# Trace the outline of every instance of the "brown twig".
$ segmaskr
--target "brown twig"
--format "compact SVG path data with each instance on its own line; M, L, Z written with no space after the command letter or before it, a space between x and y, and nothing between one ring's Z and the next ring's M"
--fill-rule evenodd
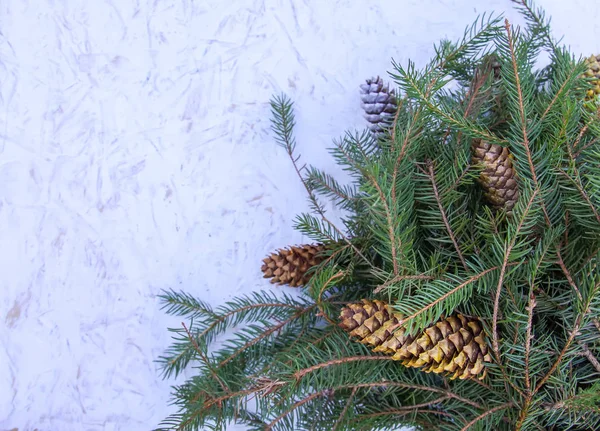
M348 162L352 164L355 168L359 169L362 173L369 181L377 191L385 212L388 231L391 243L391 250L394 274L398 275L400 270L397 256L396 255L396 238L394 230L394 220L392 216L390 208L388 204L387 199L376 179L370 173L365 171L355 163L351 156L344 150L340 143L336 145Z
M471 277L464 282L427 305L419 310L413 314L404 318L391 328L387 328L390 331L402 325L407 321L416 317L425 312L439 303L443 301L451 295L484 276L490 272L491 272L500 268L496 266L485 270Z
M294 373L294 377L298 380L304 377L305 375L322 368L325 368L333 365L337 365L350 362L359 361L385 361L394 360L389 356L355 356L351 357L347 357L338 359L334 359L323 363L317 364L307 368L298 371Z
M579 343L583 351L581 355L585 356L596 370L596 371L600 373L600 363L593 353L589 350L588 346L584 343Z
M517 235L515 234L511 242L505 252L502 266L494 300L492 331L492 343L493 349L499 363L500 363L500 357L497 326L499 310L500 295L502 288L510 254L516 243ZM528 202L522 217L517 228L516 232L520 232L525 221L525 219L531 208L539 189L536 189Z
M219 384L225 393L231 393L227 387L224 383L219 377L206 356L201 350L197 342L193 336L184 322L181 323L189 339L193 345L197 353L205 364L207 368L213 377Z
M536 305L535 295L530 291L529 302L527 309L528 315L528 319L526 331L525 350L525 384L528 395L530 396L531 389L530 372L530 351L532 338L533 315L533 311Z
M336 431L342 422L351 404L358 389L358 388L355 387L348 398L345 406L338 418L334 424L332 431Z
M489 415L494 413L494 412L508 408L515 405L511 402L498 406L497 406L485 412L478 416L470 422L465 425L461 430L461 431L465 431L469 429L470 427L482 419Z
M247 342L242 346L234 353L222 361L218 364L218 368L220 368L232 360L245 350L250 347L259 342L263 339L278 331L288 324L302 315L313 309L317 305L315 304L296 313L291 317L280 323L268 329L263 332L258 336Z
M327 218L324 211L319 204L316 196L309 186L301 171L303 168L299 168L297 163L298 159L294 155L293 150L293 146L286 142L286 147L288 155L292 162L295 172L303 185L310 199L313 203L317 212L323 221L333 228L337 233L347 244L351 246L356 253L369 265L373 267L371 262L349 239L340 229Z
M433 165L433 161L428 164L428 176L432 184L433 189L435 198L443 221L447 231L457 252L459 258L464 268L464 269L468 271L468 267L460 249L459 245L448 220L447 216L442 204L438 189L437 184L435 180L435 173Z
M399 281L406 280L433 280L436 278L432 276L420 275L398 275L390 280L381 285L380 285L373 290L373 294L377 294L391 285Z
M574 157L576 158L580 156L582 152L594 145L598 143L598 138L594 138L573 154Z
M577 294L578 299L583 302L583 298L580 291L574 281L562 258L560 250L562 244L558 244L560 245L557 248L557 256L559 265L561 268L567 279L569 284Z
M438 410L433 410L413 409L411 405L405 408L401 408L374 413L363 415L361 417L374 417L388 415L394 415L403 416L408 414L421 413L428 413L435 414L448 417L452 417L453 416L449 413Z
M600 215L591 201L589 197L583 188L577 181L570 177L567 173L562 170L559 170L559 172L573 183L580 193L583 198L586 202L594 214L594 215L596 219L600 224Z
M529 145L529 141L527 129L527 120L524 105L524 99L521 86L521 80L518 72L518 68L515 51L511 26L507 18L505 24L509 49L511 56L511 60L515 77L519 108L521 126L521 130L523 137L523 145L525 148L530 171L532 175L532 178L536 191L539 190L539 186L536 172L531 152ZM550 219L548 215L544 204L542 202L542 207L547 224L550 225Z
M297 408L306 403L324 394L326 391L320 391L312 394L295 403L286 411L281 414L266 426L265 431L269 431L272 430L273 426L290 413Z

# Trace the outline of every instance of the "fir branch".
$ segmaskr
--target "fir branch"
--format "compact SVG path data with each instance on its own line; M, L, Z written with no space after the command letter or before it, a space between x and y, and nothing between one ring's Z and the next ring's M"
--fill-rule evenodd
M545 39L548 47L552 50L557 50L557 44L553 39L549 29L549 21L545 22L544 14L542 9L536 9L533 2L530 0L510 0L514 3L518 5L521 12L530 23L529 30L532 38L539 34Z
M286 151L291 161L297 175L304 187L314 210L321 218L326 223L334 229L342 239L348 243L353 249L367 264L373 265L356 246L354 246L342 231L326 217L324 209L317 199L314 193L306 179L302 174L302 169L298 165L299 155L297 158L294 153L296 144L293 135L293 128L295 124L293 109L293 103L284 94L271 100L272 122L272 129L276 135L276 140Z
M461 430L462 431L466 431L472 427L475 424L486 417L498 411L506 409L511 407L514 405L512 402L508 402L510 403L503 404L490 409L480 415L472 420L472 421L466 424Z
M210 372L215 381L217 381L225 393L229 393L230 391L224 383L219 377L206 356L201 350L196 340L192 335L187 327L183 321L182 325L189 339L197 353L206 367Z
M583 302L583 298L579 289L573 279L562 258L560 250L562 244L559 244L556 252L558 260L559 265L561 269L566 277L569 284L573 289L576 293L579 300Z
M442 204L440 196L435 178L435 173L433 165L433 162L429 161L427 164L428 169L427 172L428 177L430 180L432 185L435 198L442 218L447 231L454 246L460 260L465 270L469 270L467 264L460 249L460 247L449 223L446 213Z
M317 306L315 303L314 305L306 308L297 312L292 316L284 321L277 324L266 330L256 337L247 342L235 351L237 352L231 354L225 359L218 364L218 368L222 367L231 361L244 351L249 348L258 343L262 340L279 331L288 324L297 319L301 316L313 310Z
M502 265L500 269L500 276L498 282L494 299L492 326L492 347L498 361L500 363L500 352L498 340L498 332L497 328L500 300L500 294L502 289L507 268L509 264L510 255L514 247L527 218L537 195L539 189L535 189L523 211L514 235L511 241L505 250Z
M517 59L515 49L512 30L508 18L505 21L505 27L507 35L507 41L511 59L518 99L519 119L521 129L522 145L524 146L527 159L533 182L536 190L539 190L538 180L535 167L533 161L528 134L528 116L526 112L523 92ZM542 202L542 206L546 218L546 222L550 225L550 219L545 208L545 206Z
M303 405L318 397L324 395L325 391L320 391L312 394L293 404L291 408L285 411L272 421L266 426L265 431L271 431L275 425L294 410Z
M393 270L395 275L398 275L400 270L397 254L397 248L401 248L403 244L397 244L398 239L396 238L395 231L395 222L388 204L386 196L374 176L358 164L343 147L339 142L337 146L340 153L345 157L346 161L362 173L369 182L377 191L380 201L384 208L387 225L388 234L390 239L391 247L391 254L393 265Z
M527 394L530 395L531 389L531 385L530 372L531 374L530 365L531 343L533 338L532 334L533 324L533 317L534 309L537 304L536 303L535 295L530 290L529 299L529 303L526 309L528 314L527 327L526 331L525 346L525 385Z
M388 281L378 286L373 290L373 294L379 293L383 290L396 283L400 281L407 280L433 280L436 278L432 276L422 275L399 275L394 277Z
M355 361L389 361L393 359L388 356L355 356L353 357L346 357L337 359L333 359L323 363L316 364L312 366L298 371L294 373L294 377L298 380L302 379L304 376L322 368L325 368L330 366L342 364Z
M343 409L339 416L334 424L332 431L337 431L338 428L342 423L348 411L348 410L352 403L354 399L356 393L358 389L357 387L354 387L346 402L346 404Z
M590 198L584 189L580 182L574 179L563 170L559 170L559 173L571 181L578 191L585 202L592 211L598 223L600 223L600 214L593 203L592 203Z
M599 374L600 372L600 363L593 353L589 350L588 346L584 343L579 343L582 350L582 355L588 359L588 360L596 370Z
M411 326L413 321L417 318L435 307L439 307L442 304L449 298L488 274L501 268L497 266L482 271L470 277L452 289L437 298L433 301L429 302L424 306L419 308L414 312L399 320L397 324L392 326L387 330L391 331L401 327L407 327ZM427 320L437 320L442 313L441 309L433 319ZM398 305L402 312L406 310L398 304ZM517 265L514 263L512 264L507 264L507 266ZM421 324L420 326L425 326L425 324Z

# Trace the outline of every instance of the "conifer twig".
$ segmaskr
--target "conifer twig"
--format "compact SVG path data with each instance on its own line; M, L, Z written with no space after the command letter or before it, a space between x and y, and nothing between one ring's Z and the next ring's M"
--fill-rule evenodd
M350 362L359 361L381 361L379 360L385 361L394 360L389 356L351 356L353 357L348 357L330 360L326 362L318 364L312 366L298 371L294 373L294 377L298 380L302 378L307 374L311 373L319 369L328 367L333 365L337 365Z
M436 278L432 276L422 275L398 275L390 280L378 286L373 290L373 294L377 294L391 285L399 281L406 280L433 280Z
M224 383L219 377L207 358L201 350L198 344L193 336L184 322L181 323L191 343L193 344L194 348L202 360L213 377L219 384L225 393L231 393L227 387Z
M557 256L559 265L561 269L566 277L569 284L573 289L576 293L579 300L583 302L583 298L579 289L575 283L570 273L565 264L561 255L560 249L562 245L563 244L559 244L557 248Z
M338 418L334 424L332 431L337 431L338 427L342 422L349 408L353 401L355 395L358 389L357 387L354 387L346 402L346 404L344 408L340 414Z
M499 363L500 361L500 351L499 347L497 326L499 311L500 295L503 285L507 267L509 266L509 261L510 254L516 243L517 237L516 233L505 251L499 279L494 300L492 331L492 347ZM523 226L526 217L532 206L539 189L535 189L525 209L517 227L516 232L520 232Z
M470 422L465 425L461 430L462 431L466 431L472 426L479 421L487 416L496 412L497 411L505 409L510 407L514 405L513 401L508 403L504 404L503 404L490 409L478 416Z
M377 191L384 209L386 217L388 234L391 242L391 252L394 275L398 275L400 270L398 260L396 253L397 244L396 243L396 236L394 230L394 220L392 216L390 208L388 204L386 196L383 192L379 184L370 172L367 172L359 166L356 163L348 153L347 153L339 142L337 145L338 150L343 154L346 159L346 161L360 171L367 178L371 184Z
M528 135L527 126L527 117L525 112L523 91L522 93L521 79L519 74L513 38L510 22L506 18L505 25L513 70L515 76L518 99L519 111L520 116L519 118L523 140L523 145L525 149L532 178L536 191L540 190L535 167L532 157ZM542 201L542 207L546 221L549 227L551 225L549 216L545 207L545 205Z
M582 355L588 359L588 360L596 370L599 374L600 372L600 363L593 353L589 350L588 346L584 343L579 343L581 348L583 349Z
M464 268L464 269L468 271L468 267L465 260L449 222L445 211L443 207L437 185L435 178L435 173L433 165L433 162L429 161L428 164L428 176L431 182L433 189L435 198L443 221L447 231L455 248L459 258Z
M527 327L526 331L525 348L525 384L528 395L531 391L530 370L530 351L532 338L533 316L533 311L536 305L535 295L530 291L529 299L529 303L527 307L528 317Z
M295 403L287 410L282 413L276 418L266 426L265 431L269 431L273 429L273 426L294 410L302 405L307 403L316 398L323 395L327 391L323 390L324 391L315 392L299 401Z

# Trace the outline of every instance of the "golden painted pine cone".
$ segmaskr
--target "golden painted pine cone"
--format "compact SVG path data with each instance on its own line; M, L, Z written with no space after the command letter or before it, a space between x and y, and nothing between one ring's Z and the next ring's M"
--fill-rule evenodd
M593 88L589 89L586 94L586 100L589 101L594 99L600 95L600 55L593 55L586 59L586 63L588 67L583 77L590 78L590 82L593 86Z
M516 173L513 166L513 157L508 148L493 144L488 143L480 139L474 139L472 143L472 164L479 165L482 169L478 181L484 190L484 196L488 202L496 209L504 209L508 212L511 212L518 199L519 194L516 179Z
M364 116L368 123L368 128L375 134L379 134L392 124L396 113L398 104L394 90L389 90L389 84L384 82L378 75L376 78L367 79L365 84L360 85L361 101L361 106L365 112Z
M451 379L485 378L486 373L485 362L492 362L480 320L457 314L441 320L413 336L407 336L404 329L396 327L402 315L396 312L384 301L363 299L361 303L353 303L342 309L340 317L340 326L361 342L373 348L374 352L381 352L392 355L392 359L401 361L404 366L418 368L423 371L450 375Z
M321 244L304 244L306 245L293 246L279 250L271 254L263 260L263 264L261 268L265 278L271 278L271 283L282 285L286 284L290 286L295 287L306 285L310 278L307 273L309 269L321 263L324 259L320 254L324 251L325 246Z

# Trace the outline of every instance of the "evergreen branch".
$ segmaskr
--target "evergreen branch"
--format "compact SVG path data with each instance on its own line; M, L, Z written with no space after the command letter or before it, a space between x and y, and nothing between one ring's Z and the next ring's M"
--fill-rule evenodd
M351 393L348 398L344 408L340 414L338 418L334 424L332 431L337 431L338 428L342 422L347 413L348 410L354 399L354 397L358 389L357 387L354 387Z
M453 232L448 220L446 213L442 204L437 185L435 178L435 174L433 164L430 160L428 163L428 169L427 173L432 185L436 202L445 226L448 233L457 253L460 260L465 270L468 270L468 267L458 244L456 237Z
M414 390L417 390L442 394L444 395L444 398L452 398L479 409L483 409L481 405L469 399L459 396L448 390L438 388L391 381L385 381L381 382L368 383L346 386L344 388L350 387L355 388L361 388L384 387L384 388L391 387L396 387Z
M276 332L280 330L285 326L313 309L316 305L315 303L314 305L306 308L297 312L293 316L261 333L260 335L254 338L247 342L239 348L236 352L231 354L225 359L218 364L218 368L221 368L247 349L252 346Z
M373 294L379 293L383 290L396 283L400 281L407 280L433 280L436 278L432 276L422 275L399 275L386 282L378 286L373 290Z
M569 284L573 289L576 293L580 301L583 301L583 298L579 289L573 279L571 275L564 262L560 252L561 244L557 247L557 256L559 265L561 269L566 277Z
M536 386L535 391L536 393L540 389L551 376L555 371L560 364L567 351L571 345L579 331L583 319L589 312L590 305L594 298L595 294L597 294L600 287L600 283L597 283L594 287L594 294L590 295L586 302L586 304L582 313L578 314L572 330L565 344L558 357L550 369L544 377L540 380Z
M530 32L532 33L532 37L536 34L541 34L547 41L549 49L557 50L556 44L553 40L549 30L549 23L544 23L544 17L541 9L535 10L532 0L510 0L518 5L526 19L531 22Z
M298 380L302 379L306 375L311 373L317 370L328 367L333 365L337 365L355 361L388 361L393 359L388 356L354 356L352 357L348 357L330 360L326 362L318 364L312 366L298 371L294 373L294 377Z
M566 177L569 181L570 180L579 192L581 196L592 211L599 224L600 222L600 215L589 197L585 191L582 185L565 172L563 170L559 170L559 173Z
M540 122L543 122L546 117L551 110L559 99L571 88L572 81L578 77L578 72L577 68L573 68L562 83L560 87L556 92L552 99L548 104L545 110L542 114L540 118ZM586 128L583 128L579 140L585 131Z
M383 205L387 222L387 228L391 243L391 251L394 275L399 275L399 268L398 259L396 253L397 242L394 227L394 221L386 197L376 179L372 174L357 164L339 142L337 147L341 154L343 154L348 163L352 164L356 169L360 170L370 183L377 191L382 205Z
M276 139L281 146L285 149L291 161L297 175L304 187L312 204L313 208L325 223L332 227L344 241L348 243L353 249L367 264L372 265L369 259L354 245L350 241L344 233L334 224L329 221L325 214L325 211L318 201L313 191L304 177L301 172L302 168L297 167L299 158L294 155L295 147L295 140L293 136L293 128L295 124L293 113L293 104L286 96L282 95L271 100L272 114L273 114L272 127L276 134Z
M447 417L452 417L452 414L439 410L427 410L416 408L416 409L412 406L407 406L409 407L389 410L368 414L363 415L363 417L374 417L388 415L392 415L403 416L405 415L422 413L439 415Z
M529 396L531 391L530 368L530 356L531 342L533 338L532 334L533 322L533 312L536 305L535 295L530 291L529 299L529 303L527 307L528 316L526 333L525 346L525 383L526 391Z
M599 374L600 372L600 363L593 353L589 350L588 346L584 343L579 343L583 351L582 355L588 359L588 360L596 370Z
M181 323L190 341L193 345L197 353L207 368L210 372L215 381L217 381L225 393L229 393L230 392L226 385L223 382L216 373L210 362L206 356L201 350L197 342L188 329L184 322Z
M291 408L285 411L272 421L266 426L265 431L269 431L272 430L274 425L275 425L294 410L312 400L318 397L323 395L326 391L320 391L312 394L293 404Z
M528 119L525 111L523 90L521 84L521 79L519 74L517 61L511 26L507 18L505 21L506 34L507 33L508 46L510 53L518 98L519 116L523 141L522 144L524 146L530 171L532 175L532 179L536 190L539 190L538 179L532 157L528 135ZM545 206L542 202L542 206L546 218L546 222L550 225L550 219L545 208Z
M489 273L500 268L497 266L495 267L489 268L477 274L472 276L465 281L428 304L412 314L398 321L397 325L392 325L387 331L392 331L402 326L436 306L444 301L448 298Z
M478 422L484 418L498 411L509 408L515 405L513 404L515 403L510 402L509 403L503 404L490 409L477 417L470 422L465 425L461 430L462 431L466 431L471 428L474 424Z
M497 286L496 293L494 299L492 331L492 344L494 352L499 363L500 363L500 356L497 327L500 301L500 295L504 281L507 267L508 267L510 255L515 245L518 238L518 234L522 229L528 215L536 198L539 189L536 189L532 194L524 210L515 233L510 243L504 253L503 263L501 267L499 280Z

